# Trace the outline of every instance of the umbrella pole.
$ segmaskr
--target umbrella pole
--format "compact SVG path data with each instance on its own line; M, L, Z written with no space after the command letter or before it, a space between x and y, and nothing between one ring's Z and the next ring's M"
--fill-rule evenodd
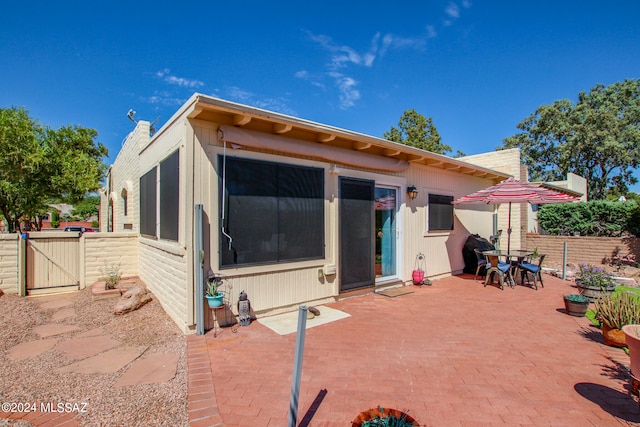
M511 252L510 251L510 246L511 228L511 202L509 202L508 222L508 226L507 231L508 236L507 253Z

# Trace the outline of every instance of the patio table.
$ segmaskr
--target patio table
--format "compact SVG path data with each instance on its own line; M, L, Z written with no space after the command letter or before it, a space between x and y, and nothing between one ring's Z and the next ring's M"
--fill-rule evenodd
M508 285L515 288L516 283L512 273L512 269L516 268L520 262L534 253L531 251L515 249L505 250L493 249L495 250L490 250L482 251L482 254L487 258L487 262L493 266L497 266L500 258L504 258L506 263L509 263L511 266L507 272L506 276Z

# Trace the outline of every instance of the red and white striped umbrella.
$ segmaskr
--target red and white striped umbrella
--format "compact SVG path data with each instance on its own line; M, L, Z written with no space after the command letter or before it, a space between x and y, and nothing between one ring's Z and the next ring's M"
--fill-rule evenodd
M452 204L498 204L509 203L508 231L508 240L507 251L510 251L511 220L511 203L545 204L571 202L579 201L579 198L563 193L534 185L527 182L522 182L511 177L495 185L460 198L452 202Z

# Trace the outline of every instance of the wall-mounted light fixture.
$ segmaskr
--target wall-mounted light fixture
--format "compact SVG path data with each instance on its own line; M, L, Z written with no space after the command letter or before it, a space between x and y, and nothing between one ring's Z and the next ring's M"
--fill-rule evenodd
M417 197L418 193L418 191L416 187L412 185L407 187L407 191L408 197L412 200L413 200Z

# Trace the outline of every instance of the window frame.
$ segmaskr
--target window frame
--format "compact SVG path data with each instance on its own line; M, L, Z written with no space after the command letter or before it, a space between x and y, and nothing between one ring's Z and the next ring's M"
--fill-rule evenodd
M160 239L175 241L179 241L180 217L180 150L177 149L161 161L159 165L158 205L159 229L157 232Z
M158 191L157 187L158 181L157 175L158 169L158 165L156 165L140 177L140 203L139 210L140 234L147 237L156 238L157 232L157 211L158 207L157 201Z
M448 233L454 231L454 217L455 219L454 207L450 202L454 200L454 196L446 193L440 193L433 191L431 191L426 193L426 226L427 232L435 232ZM450 217L450 228L442 228L441 223L445 220L438 218L433 218L439 220L434 224L432 226L432 214L436 215L443 212L443 207L447 207L447 210ZM448 203L439 202L441 203L433 203L431 197L445 199ZM432 204L442 208L432 208Z
M223 269L264 265L275 265L321 259L325 259L326 246L325 179L325 169L321 167L244 157L232 157L219 154L218 159L219 183L219 213L221 220L219 233L219 268ZM300 226L299 218L303 220L304 227L310 227L305 233L297 232L295 225ZM229 242L224 233L232 235L232 254L229 250ZM259 215L260 221L253 221L252 215ZM240 203L246 204L242 210L237 209Z

